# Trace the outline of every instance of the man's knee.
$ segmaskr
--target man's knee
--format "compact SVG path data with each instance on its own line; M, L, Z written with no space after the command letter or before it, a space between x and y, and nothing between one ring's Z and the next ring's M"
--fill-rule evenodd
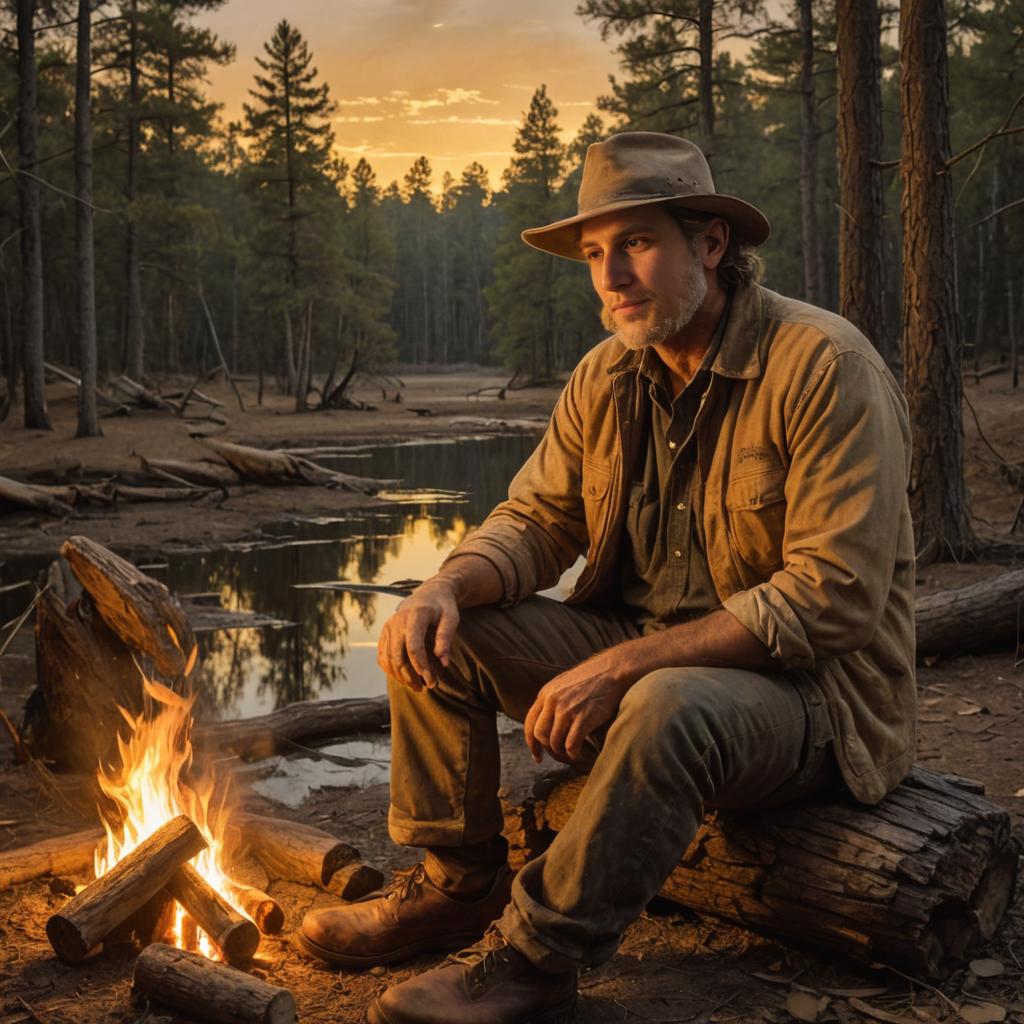
M659 740L671 744L684 741L686 746L704 748L714 740L715 711L720 699L721 680L715 677L714 670L699 668L667 668L654 671L640 678L624 696L614 725L619 732L627 732L634 738L648 742Z

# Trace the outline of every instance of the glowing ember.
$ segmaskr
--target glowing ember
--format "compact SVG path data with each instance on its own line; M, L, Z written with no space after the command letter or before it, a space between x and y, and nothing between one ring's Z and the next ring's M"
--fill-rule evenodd
M179 814L189 815L209 844L191 863L207 882L241 913L246 914L233 898L233 884L221 865L224 830L228 815L226 807L227 787L219 785L212 771L193 771L193 757L189 734L195 695L182 696L142 674L147 706L138 716L119 708L131 730L127 740L118 735L119 767L100 767L97 783L114 808L112 814L100 809L107 842L95 855L95 874L98 879L154 832ZM178 903L170 942L186 949L189 931L183 910ZM212 959L220 958L208 937L199 929L199 951ZM195 650L188 661L187 673L195 664Z

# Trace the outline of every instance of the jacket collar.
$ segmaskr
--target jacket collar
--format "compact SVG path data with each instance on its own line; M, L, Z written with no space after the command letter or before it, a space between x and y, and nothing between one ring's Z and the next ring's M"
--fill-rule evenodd
M748 379L759 377L762 371L761 352L761 343L764 332L764 291L757 283L735 290L727 311L728 319L716 359L711 367L712 372L729 378ZM618 374L636 370L639 366L642 353L635 350L626 349L608 368L608 374Z

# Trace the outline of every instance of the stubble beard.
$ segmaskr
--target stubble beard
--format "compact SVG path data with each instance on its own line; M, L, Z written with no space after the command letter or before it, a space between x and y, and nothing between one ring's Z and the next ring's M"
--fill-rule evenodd
M619 340L630 350L638 351L660 344L681 331L689 324L703 303L707 293L708 286L702 263L695 261L688 266L683 278L682 294L673 310L669 310L651 322L641 318L633 322L616 320L614 313L605 306L601 314L602 324L607 330L616 332ZM649 294L648 299L653 301L656 297Z

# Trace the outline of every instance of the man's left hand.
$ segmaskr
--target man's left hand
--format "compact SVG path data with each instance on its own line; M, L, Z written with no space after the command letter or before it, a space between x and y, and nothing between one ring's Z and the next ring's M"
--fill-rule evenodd
M526 742L535 761L539 763L545 750L556 760L565 763L574 763L580 759L584 742L590 734L615 716L622 698L635 679L625 679L612 650L598 654L550 680L539 692L525 719L524 732Z

